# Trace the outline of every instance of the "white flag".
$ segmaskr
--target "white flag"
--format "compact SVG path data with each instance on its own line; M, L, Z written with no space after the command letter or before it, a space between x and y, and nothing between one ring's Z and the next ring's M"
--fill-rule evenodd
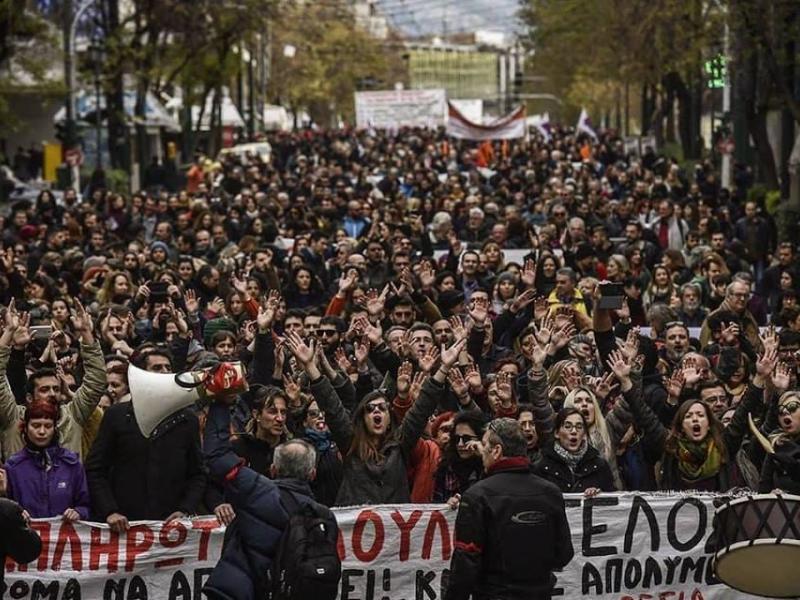
M588 113L585 108L583 108L580 115L576 128L576 135L582 132L587 134L593 138L596 142L599 139L597 134L591 125L591 121L589 117Z

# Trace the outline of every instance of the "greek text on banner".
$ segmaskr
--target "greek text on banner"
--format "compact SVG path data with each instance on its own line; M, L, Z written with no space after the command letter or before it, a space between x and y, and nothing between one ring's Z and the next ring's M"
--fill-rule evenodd
M604 600L727 600L753 598L722 586L713 576L712 555L708 543L714 512L713 495L655 495L623 493L602 495L592 499L567 494L567 509L576 556L559 576L554 598L589 596ZM6 562L6 597L15 600L201 600L200 590L220 555L224 530L211 516L165 524L158 522L135 522L125 536L111 532L106 525L87 523L68 524L56 519L36 521L32 524L44 541L40 559L26 566ZM343 562L340 600L393 599L435 600L441 598L453 549L453 537L456 513L441 505L388 505L335 509L341 531L339 549Z

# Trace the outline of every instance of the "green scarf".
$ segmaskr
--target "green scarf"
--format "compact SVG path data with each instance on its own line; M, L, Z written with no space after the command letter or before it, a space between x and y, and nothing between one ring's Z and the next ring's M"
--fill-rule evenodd
M723 457L710 436L701 442L694 442L682 439L678 439L678 466L681 476L687 481L697 481L716 476L720 469Z

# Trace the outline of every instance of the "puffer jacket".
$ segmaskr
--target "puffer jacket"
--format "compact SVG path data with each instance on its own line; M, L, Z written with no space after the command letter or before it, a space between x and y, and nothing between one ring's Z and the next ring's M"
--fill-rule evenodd
M107 380L105 363L99 341L88 345L81 343L80 348L84 371L83 380L72 401L62 406L61 415L57 424L58 438L62 446L76 453L83 459L82 450L82 442L83 428L89 421L102 395L106 391ZM17 405L6 374L11 349L6 347L0 349L0 423L2 454L7 458L24 448L24 441L17 425L24 419L25 406Z
M552 571L568 564L574 554L563 496L556 486L532 473L526 457L502 458L489 468L485 478L471 487L462 497L455 527L455 547L451 562L449 582L443 600L496 600L549 600L555 580Z
M615 490L611 469L607 461L603 459L595 448L588 446L586 452L573 471L559 454L555 450L552 442L542 449L540 459L531 467L534 473L556 485L564 493L581 493L590 488L597 488L605 492L610 492Z
M289 494L296 505L302 506L314 502L308 482L296 480L281 480L273 481L242 464L242 459L233 452L230 443L230 410L219 402L210 406L204 441L204 449L211 478L224 486L226 500L233 506L237 516L228 531L220 560L201 591L211 600L260 600L267 597L266 578L279 547L281 537L288 524L289 515L282 502L282 495ZM327 508L317 505L318 514L327 514L327 521L335 527L335 516Z
M353 438L353 420L363 418L364 402L359 403L352 417L343 405L327 377L322 377L311 383L312 393L320 408L325 411L327 423L333 438L345 457L343 479L336 500L336 506L368 504L410 503L410 493L407 472L407 465L413 449L420 438L445 388L429 377L423 386L418 399L405 415L398 429L382 447L384 459L380 464L363 462L356 454L348 454Z
M15 454L7 461L5 466L8 479L8 496L22 505L33 518L48 518L61 516L67 508L74 508L83 520L89 519L90 499L85 471L77 454L57 445L53 445L45 449L37 451L27 447Z

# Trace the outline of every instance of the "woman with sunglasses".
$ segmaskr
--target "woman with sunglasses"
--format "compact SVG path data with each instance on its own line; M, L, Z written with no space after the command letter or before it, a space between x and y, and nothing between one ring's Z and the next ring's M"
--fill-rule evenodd
M294 437L303 439L314 447L316 451L316 468L317 476L311 483L315 500L329 507L334 505L342 479L343 469L341 454L339 448L333 439L327 424L325 412L321 409L316 401L312 399L304 405L297 415L298 419L297 426L294 431Z
M595 448L588 443L586 422L582 413L577 408L563 408L557 415L555 423L555 439L543 449L539 460L532 468L533 472L558 486L563 493L580 492L587 496L593 496L603 491L614 491L614 483L612 473L608 463Z
M319 406L323 409L334 440L344 453L343 481L336 499L336 505L341 506L364 504L409 503L408 463L411 454L444 392L448 375L466 344L466 338L461 339L448 348L442 348L439 368L423 384L418 398L396 427L392 421L390 401L382 390L376 390L364 396L351 414L343 406L340 398L327 377L323 376L318 366L316 344L312 341L310 346L293 332L286 335L287 345L310 379L312 393Z
M434 476L434 487L433 502L446 502L457 495L463 495L471 485L480 480L483 475L483 468L479 443L484 433L485 421L483 414L476 410L462 412L456 415L453 421L453 432L443 452L443 456Z
M777 412L778 430L770 436L771 447L762 466L759 488L759 493L768 493L778 490L792 494L800 494L800 390L790 390L782 393L777 402ZM780 379L782 376L788 385L789 369L786 365L780 365L776 371L777 377L773 378L776 387L780 387Z

